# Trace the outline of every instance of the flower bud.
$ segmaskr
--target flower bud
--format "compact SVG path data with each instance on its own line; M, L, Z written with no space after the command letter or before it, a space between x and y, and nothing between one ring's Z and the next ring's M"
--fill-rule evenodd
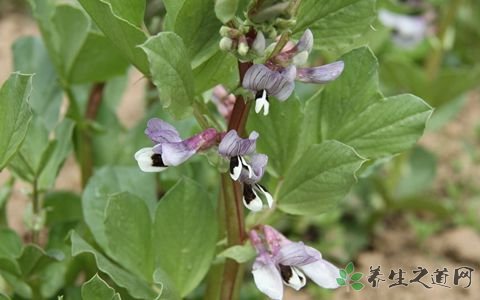
M232 49L233 43L232 39L231 39L227 37L224 37L220 40L219 45L220 49L221 49L225 51L231 51Z

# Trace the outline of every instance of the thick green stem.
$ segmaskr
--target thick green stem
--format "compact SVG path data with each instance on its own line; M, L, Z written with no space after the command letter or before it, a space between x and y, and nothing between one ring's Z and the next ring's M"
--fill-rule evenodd
M39 240L39 230L40 229L36 228L37 222L37 221L41 212L41 208L38 190L38 185L37 178L35 178L32 184L32 197L33 217L34 219L32 231L32 242L36 244L38 244Z

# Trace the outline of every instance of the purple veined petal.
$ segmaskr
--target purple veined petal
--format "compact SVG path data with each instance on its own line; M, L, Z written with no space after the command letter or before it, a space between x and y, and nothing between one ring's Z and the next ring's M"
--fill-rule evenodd
M262 64L255 64L249 68L246 72L243 80L242 85L244 88L252 91L256 91L267 90L269 86L269 82L274 71L270 70L269 68Z
M219 153L224 156L229 157L248 155L254 153L256 148L256 140L258 137L258 133L254 131L250 134L249 138L245 139L239 137L237 132L234 130L230 130L224 137L220 143L218 149Z
M273 262L268 255L265 253L258 256L254 263L252 268L252 272L254 279L255 284L260 291L266 295L271 299L276 300L281 300L283 297L283 285L282 278L279 271Z
M247 163L252 171L251 175L248 170L244 169L240 172L239 180L248 184L253 184L259 182L263 176L268 162L268 156L264 154L252 154L249 164L247 161Z
M280 249L274 259L277 263L284 265L291 266L301 266L313 263L321 259L322 257L320 253L312 248L306 246L301 242L293 242L282 246L281 245Z
M170 124L158 118L153 118L148 121L147 126L145 133L154 143L160 143L169 142L173 143L182 141L179 134L175 128Z
M285 238L282 234L272 227L264 224L263 229L264 235L266 243L273 257L276 257L281 247L281 245L285 244L292 243L292 242Z
M306 283L306 278L304 274L297 268L292 266L285 266L280 264L279 266L281 275L283 281L286 285L291 287L297 291L304 287Z
M277 72L273 72L270 76L269 83L266 89L269 95L275 96L278 100L283 101L289 98L293 91L295 86L294 81L297 71L296 67L292 65Z
M137 162L140 169L144 172L160 172L168 168L163 162L161 154L154 152L152 147L146 147L148 148L143 148L137 151L134 156Z
M166 166L177 166L181 164L191 157L196 153L196 149L191 149L185 141L175 143L165 143L155 146L161 146L162 158Z
M297 43L295 47L299 53L305 51L308 53L310 53L313 47L314 39L313 34L310 29L306 29L303 34L302 36Z
M317 261L310 264L304 265L299 267L308 277L318 285L324 288L333 289L339 287L338 282L337 284L336 279L340 277L340 272L338 268L329 262L323 259Z
M308 83L317 83L315 84L327 83L334 80L340 76L344 69L344 61L339 61L318 67L308 68L297 68L297 80Z

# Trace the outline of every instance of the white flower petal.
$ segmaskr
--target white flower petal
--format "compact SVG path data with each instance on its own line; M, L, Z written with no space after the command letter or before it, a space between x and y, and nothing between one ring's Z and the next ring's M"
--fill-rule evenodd
M230 163L230 175L232 179L233 180L235 181L239 179L243 167L239 156L235 156L231 158Z
M262 113L266 116L269 112L269 101L268 99L266 90L262 90L257 93L255 101L255 112L258 114L262 109L263 107L264 113Z
M154 152L153 153L153 148L149 147L145 148L143 148L137 151L134 156L137 161L139 168L144 172L160 172L166 169L168 168L165 166L155 166L155 163L152 157L155 155L161 155Z
M261 199L254 190L252 186L248 184L244 184L243 189L243 197L242 199L245 206L250 210L254 212L262 211L263 207L263 203Z
M338 282L337 284L336 279L340 277L339 269L335 266L329 262L323 259L322 259L315 262L299 267L308 277L318 285L324 288L334 289L339 287Z
M252 272L254 279L256 285L259 290L270 298L274 300L281 300L283 297L283 285L281 277L279 272L273 263L274 262L269 261L266 263L260 262L257 260L253 266Z
M270 209L273 205L273 198L271 194L261 185L260 184L256 184L256 186L264 196L266 200L268 206Z

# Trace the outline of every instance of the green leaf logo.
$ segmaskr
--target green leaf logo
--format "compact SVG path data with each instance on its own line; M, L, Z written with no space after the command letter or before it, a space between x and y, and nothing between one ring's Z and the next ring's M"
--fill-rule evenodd
M336 279L337 283L341 286L350 286L353 290L358 291L362 290L363 289L365 285L362 283L360 281L363 276L363 274L359 272L354 273L355 269L353 262L349 262L345 268L346 269L340 269L339 273L340 277Z

